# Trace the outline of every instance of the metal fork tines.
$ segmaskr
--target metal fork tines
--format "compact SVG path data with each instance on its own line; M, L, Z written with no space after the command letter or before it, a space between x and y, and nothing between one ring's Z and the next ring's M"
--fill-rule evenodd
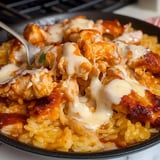
M33 60L34 56L40 49L27 42L24 38L15 31L8 26L2 22L0 20L0 28L4 29L6 31L12 35L20 41L24 46L26 50L26 53L28 64L31 65Z

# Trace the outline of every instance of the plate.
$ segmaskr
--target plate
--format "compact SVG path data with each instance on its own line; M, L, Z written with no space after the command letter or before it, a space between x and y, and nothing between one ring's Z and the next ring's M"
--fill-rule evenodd
M9 145L17 148L22 150L37 154L53 157L59 158L80 159L90 159L109 158L113 158L121 156L125 156L129 154L137 152L148 148L159 143L160 142L160 138L159 134L157 135L156 135L150 139L142 143L127 147L127 148L120 149L107 151L103 152L89 153L76 153L70 152L50 151L33 147L14 140L6 136L2 135L0 135L0 141ZM94 20L99 19L103 19L112 20L117 19L123 24L127 24L131 22L134 28L143 30L143 32L148 34L157 36L160 41L160 28L157 27L144 21L143 21L133 18L116 14L103 12L77 12L75 13L67 13L55 15L50 15L46 17L35 19L31 21L25 21L19 24L14 25L12 26L17 32L21 33L27 23L32 22L43 26L44 25L57 22L67 18L70 18L77 15L84 15ZM4 40L6 37L1 36L1 40Z

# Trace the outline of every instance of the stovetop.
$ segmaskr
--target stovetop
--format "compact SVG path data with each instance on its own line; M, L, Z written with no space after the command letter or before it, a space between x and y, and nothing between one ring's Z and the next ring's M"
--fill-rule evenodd
M0 20L8 24L13 24L18 23L22 21L41 17L51 14L55 14L67 12L86 11L90 10L106 12L110 12L127 5L132 3L136 1L137 0L19 0L21 1L13 0L1 0L0 3Z

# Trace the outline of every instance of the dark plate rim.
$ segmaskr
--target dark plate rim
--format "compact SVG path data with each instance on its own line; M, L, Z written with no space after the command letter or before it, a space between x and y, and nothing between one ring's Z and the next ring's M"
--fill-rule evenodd
M101 152L91 153L75 153L69 152L51 151L30 146L10 138L0 133L0 141L11 146L21 150L45 156L53 157L58 158L75 159L91 159L110 158L114 158L118 157L123 156L147 149L159 143L160 142L160 138L159 134L156 135L150 139L141 143L125 148L120 149ZM147 33L151 35L156 35L160 42L160 28L141 20L127 16L122 15L109 12L108 12L87 11L83 12L79 12L67 13L50 15L43 17L23 22L12 26L17 32L21 32L26 24L31 22L36 23L40 25L43 25L49 23L54 23L61 20L65 18L70 18L77 15L85 15L89 18L94 19L118 19L122 24L126 24L130 22L132 23L134 28L138 29L142 29L145 33Z
M10 138L4 135L0 134L0 141L3 143L15 148L28 152L36 154L50 157L70 159L95 159L112 158L116 158L129 155L135 153L146 150L147 149L153 146L154 146L160 142L160 138L159 134L156 135L150 139L141 143L131 146L128 147L115 150L111 150L99 152L78 153L70 152L52 151L43 149L28 145Z

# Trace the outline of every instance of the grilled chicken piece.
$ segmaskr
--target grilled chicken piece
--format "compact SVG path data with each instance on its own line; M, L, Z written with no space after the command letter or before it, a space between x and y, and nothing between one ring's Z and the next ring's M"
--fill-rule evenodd
M16 75L11 81L5 84L1 85L0 86L0 97L6 97L12 100L16 100L20 99L27 100L31 100L37 98L39 98L50 95L50 94L55 86L57 84L53 82L53 81L51 72L46 69L35 69L31 70L24 70L20 75Z
M70 34L70 41L76 42L81 50L82 55L83 55L93 64L96 62L101 61L102 63L106 63L106 62L111 65L116 63L119 61L119 57L117 53L115 51L115 44L109 41L105 41L103 38L102 34L97 30L93 29L84 29L86 30L81 30L81 31L77 33L78 32Z
M22 43L19 41L15 39L16 40L13 40L9 43L12 43L10 50L8 53L8 60L9 62L14 64L19 65L23 64L27 62L26 51Z
M41 98L33 102L34 103L30 109L30 115L33 116L37 117L38 116L47 116L46 118L51 120L55 120L59 118L60 110L60 106L62 102L62 99L63 95L60 90L60 89L55 88L52 93L48 96Z
M25 27L23 35L26 40L30 43L37 46L42 47L44 46L46 42L45 37L45 31L41 28L40 27L40 26L33 24L29 24Z
M130 94L123 97L122 98L120 104L121 105L115 106L114 105L114 109L120 112L122 112L126 113L131 120L135 121L139 121L145 124L145 122L150 122L152 126L160 127L160 97L152 94L151 92L147 91L146 90L146 95L145 97L141 97L139 96L134 92L133 92Z
M105 20L102 22L103 28L103 33L106 33L113 36L113 37L117 37L121 35L124 31L124 26L120 24L121 23L117 20Z
M91 72L92 66L88 59L82 55L81 54L80 50L77 44L76 43L69 42L65 43L64 43L63 47L62 52L63 53L58 64L58 68L59 68L61 74L65 76L66 76L66 72L68 76L76 76L81 78L87 80L88 78L89 73Z
M134 70L134 69L140 67L144 69L142 70L148 71L154 75L159 76L160 74L160 56L158 54L151 51L149 50L151 49L145 48L145 47L133 44L127 44L120 41L115 41L115 42L117 46L117 51L120 56L122 59L123 63L126 63L130 68Z
M160 76L160 56L157 54L150 51L151 52L146 53L143 57L138 60L137 59L137 63L136 61L133 66L136 67L143 67L145 70L150 72L154 75Z
M12 63L18 65L20 65L26 63L27 59L26 58L26 52L24 47L23 44L16 39L11 39L13 40L10 40L4 43L0 46L0 66L6 65L8 63Z

